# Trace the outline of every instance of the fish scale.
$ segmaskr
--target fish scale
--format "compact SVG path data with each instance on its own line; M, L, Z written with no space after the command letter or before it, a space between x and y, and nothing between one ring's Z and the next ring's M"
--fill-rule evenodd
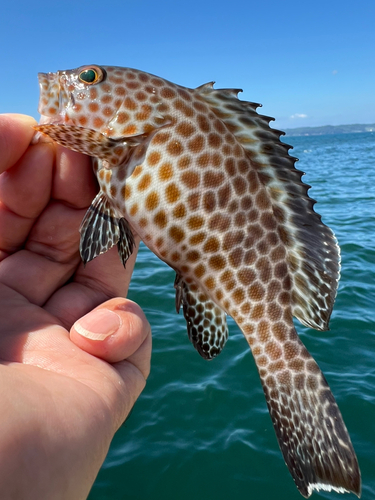
M175 270L176 310L182 307L190 340L201 356L211 360L222 351L228 336L226 315L231 315L242 331L253 353L278 441L286 463L301 494L306 497L321 489L360 494L361 484L357 459L339 409L322 372L297 335L292 318L294 314L304 325L323 330L327 328L337 290L340 268L340 253L334 234L314 211L315 201L308 197L308 186L301 181L302 173L293 166L296 160L287 153L290 147L279 140L281 132L269 128L270 118L257 114L258 104L239 101L237 89L214 89L212 82L190 90L158 77L135 69L91 65L72 70L39 75L41 94L39 109L42 117L38 130L66 147L92 156L100 189L81 226L81 254L85 264L117 243L124 266L134 247L132 232L137 233L153 252Z

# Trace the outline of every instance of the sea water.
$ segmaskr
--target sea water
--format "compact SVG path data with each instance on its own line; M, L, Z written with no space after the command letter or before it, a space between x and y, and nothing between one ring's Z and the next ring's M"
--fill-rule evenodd
M302 498L295 486L281 455L268 412L256 368L246 341L234 322L229 318L230 337L221 355L209 363L200 357L188 340L184 317L175 313L174 273L142 245L128 296L142 306L152 327L153 335L152 370L145 389L128 419L117 433L90 495L89 500L233 500L297 500ZM342 274L329 332L320 332L306 328L296 322L297 329L303 341L324 372L341 410L358 457L363 483L362 500L375 500L375 133L288 137L283 140L294 145L292 154L300 159L296 167L306 172L303 180L313 186L308 193L318 201L315 209L335 232L342 250ZM316 498L335 499L355 496L322 492L313 494Z

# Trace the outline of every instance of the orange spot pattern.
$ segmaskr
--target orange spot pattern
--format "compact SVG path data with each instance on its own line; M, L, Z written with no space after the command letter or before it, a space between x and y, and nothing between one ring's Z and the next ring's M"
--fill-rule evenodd
M163 79L132 69L107 67L105 80L79 92L70 80L70 73L66 72L65 96L74 95L75 103L65 121L104 134L104 139L92 147L93 155L99 147L108 148L123 166L110 169L101 168L97 174L101 189L115 200L117 210L125 216L151 249L181 273L185 281L212 297L218 305L235 318L252 348L263 381L272 387L276 380L288 380L284 367L291 369L290 379L305 372L308 360L295 336L291 315L291 306L300 299L293 291L290 269L297 269L300 263L287 258L287 250L291 245L291 236L285 225L288 214L277 202L283 194L273 185L268 191L269 174L259 160L252 158L245 146L254 139L240 134L245 124L250 130L254 124L244 115L235 122L229 94L221 103L208 91L185 89ZM40 80L45 93L40 105L52 115L56 115L59 104L57 83L53 86L46 77ZM296 278L299 289L308 288L308 282L301 274ZM128 172L125 165L133 159L134 171Z

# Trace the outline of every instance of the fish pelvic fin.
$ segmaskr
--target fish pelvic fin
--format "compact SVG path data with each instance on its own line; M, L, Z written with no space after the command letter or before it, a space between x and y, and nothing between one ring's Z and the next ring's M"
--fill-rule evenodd
M222 350L228 338L228 330L225 312L219 307L206 295L202 292L194 285L188 285L177 272L174 286L176 290L176 310L178 314L182 304L183 313L187 323L187 330L189 339L199 354L205 359L210 360L217 356Z
M104 193L100 192L96 197L89 208L81 224L80 231L81 236L80 243L80 252L82 260L85 265L99 255L104 253L117 244L120 257L124 267L134 248L135 244L133 235L128 223L124 218L117 218L109 202Z
M304 172L295 168L296 158L289 155L290 146L280 141L283 132L273 129L268 124L274 119L258 114L256 110L261 104L239 100L236 96L238 89L214 89L211 83L195 89L199 98L205 101L243 149L249 159L249 168L254 168L260 181L265 186L270 199L279 234L287 252L287 263L292 284L293 296L292 312L306 326L320 330L327 330L330 317L337 291L340 272L340 250L332 230L322 223L320 215L314 211L315 200L311 199L308 194L310 186L301 181Z
M287 335L287 340L281 345L272 339L263 348L249 340L260 376L268 408L283 457L297 487L301 494L307 499L314 491L322 490L341 492L352 492L360 498L361 490L361 477L356 455L340 411L329 386L322 372L299 338L292 324ZM272 358L268 363L267 358Z

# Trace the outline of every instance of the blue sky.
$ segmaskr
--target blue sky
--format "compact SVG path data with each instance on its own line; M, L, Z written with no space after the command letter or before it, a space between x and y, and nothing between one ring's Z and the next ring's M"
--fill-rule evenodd
M91 63L133 67L156 74L184 86L193 87L214 79L217 87L243 88L240 98L263 103L262 113L277 118L273 126L281 129L293 127L375 122L375 0L349 2L330 0L316 0L308 2L301 0L268 1L174 0L121 0L66 0L59 2L41 0L36 2L8 0L0 15L0 39L2 76L0 80L0 112L22 112L37 117L38 94L37 73L67 69Z

